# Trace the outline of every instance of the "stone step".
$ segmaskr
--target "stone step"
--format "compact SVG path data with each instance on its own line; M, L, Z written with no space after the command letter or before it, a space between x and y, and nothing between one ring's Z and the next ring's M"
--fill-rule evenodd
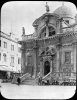
M35 82L23 82L20 84L31 85L37 85L37 83Z
M20 84L24 84L27 85L25 84L30 85L36 85L37 83L38 82L34 79L28 79L24 81Z

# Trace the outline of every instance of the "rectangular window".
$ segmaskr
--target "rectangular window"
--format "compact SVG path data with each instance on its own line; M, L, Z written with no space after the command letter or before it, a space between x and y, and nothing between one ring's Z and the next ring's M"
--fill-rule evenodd
M7 59L6 57L6 54L3 54L4 60L5 63Z
M4 48L7 48L7 42L4 42Z
M71 51L67 51L66 53L65 51L65 63L71 63Z
M14 51L14 45L11 44L11 50Z
M21 61L19 57L18 59L18 63L19 65Z
M14 57L11 57L11 63L14 63Z
M10 66L14 67L14 56L11 56L11 61Z

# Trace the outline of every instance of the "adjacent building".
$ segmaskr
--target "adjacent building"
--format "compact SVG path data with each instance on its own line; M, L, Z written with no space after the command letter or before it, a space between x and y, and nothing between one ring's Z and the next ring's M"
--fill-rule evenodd
M57 79L68 80L72 79L76 80L76 76L77 58L77 21L76 21L77 19L71 10L67 6L63 5L55 10L55 11L51 13L49 12L50 10L48 5L46 3L46 13L41 16L38 18L33 22L33 26L35 30L33 34L29 35L25 35L25 29L23 28L22 42L21 40L20 43L22 45L21 48L22 72L25 73L30 73L32 77L36 78L37 76L38 78L38 74L43 78Z
M16 73L20 73L21 71L21 54L20 49L21 45L19 43L18 45L18 40L13 33L10 33L9 35L1 31L0 34L0 76L2 77L6 77L7 75L5 74L9 74L9 76L11 72Z

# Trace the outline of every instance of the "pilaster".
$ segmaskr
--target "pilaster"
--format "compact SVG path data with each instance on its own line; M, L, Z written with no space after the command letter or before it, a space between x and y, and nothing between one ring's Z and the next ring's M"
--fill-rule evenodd
M61 49L62 44L60 42L62 40L59 40L59 43L56 45L57 51L57 67L58 65L57 71L59 72L59 76L62 76L62 69L61 66L62 68L61 64L62 54L62 47Z
M34 75L32 76L37 77L37 73L38 65L38 50L37 43L36 43L33 49L34 49ZM35 40L35 42L36 42L36 41Z
M43 77L43 58L40 58L40 76Z
M26 44L22 43L21 52L21 72L24 73L25 73L25 48L24 50L25 45Z
M46 25L46 37L50 36L49 35L49 32L48 25Z
M24 73L25 73L25 52L26 51L22 50L21 57L21 72Z

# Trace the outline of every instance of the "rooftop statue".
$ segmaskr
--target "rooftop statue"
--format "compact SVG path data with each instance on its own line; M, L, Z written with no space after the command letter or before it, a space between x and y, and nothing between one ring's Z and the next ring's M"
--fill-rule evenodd
M46 9L46 12L49 12L50 10L48 5L46 1L46 7L45 5Z
M22 27L22 31L25 36L25 29L26 28Z

